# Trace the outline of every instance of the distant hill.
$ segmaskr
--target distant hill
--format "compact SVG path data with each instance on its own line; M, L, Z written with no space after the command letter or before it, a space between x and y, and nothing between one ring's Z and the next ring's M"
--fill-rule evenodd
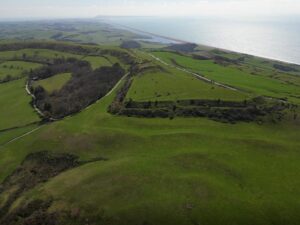
M189 53L187 52L193 52L197 46L196 44L192 43L185 43L183 44L174 44L170 46L169 46L165 49L176 51Z
M123 43L119 46L122 48L129 49L133 49L140 48L141 46L141 44L140 43L136 41L131 40L129 41L123 41Z

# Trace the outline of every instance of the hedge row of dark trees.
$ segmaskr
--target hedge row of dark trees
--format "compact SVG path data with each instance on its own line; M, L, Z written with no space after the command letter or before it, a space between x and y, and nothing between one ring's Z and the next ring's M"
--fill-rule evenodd
M31 73L31 78L38 79L43 79L62 72L72 72L72 78L59 90L52 93L48 93L40 86L35 88L31 87L33 93L35 97L35 105L48 117L59 119L71 114L78 112L107 94L125 73L124 69L117 63L110 67L102 67L93 71L89 63L87 62L74 59L68 59L66 60L59 60L54 65L46 66Z
M249 122L258 120L268 115L272 115L272 118L282 119L283 115L282 111L290 106L289 105L281 102L268 102L262 97L255 98L251 100L246 100L242 102L215 100L180 100L175 102L171 101L137 102L131 100L125 101L126 94L130 86L130 83L128 79L128 83L121 89L114 102L110 106L108 111L113 114L137 117L153 118L156 117L164 118L184 117L207 117L217 121L234 123L240 121Z
M77 58L71 58L63 59L65 58L61 58L57 59L54 59L53 64L47 65L45 65L37 69L33 70L30 71L29 76L30 80L38 80L45 79L60 73L65 73L69 72L71 73L75 73L83 68L91 69L91 66L89 62L76 59Z
M185 43L181 44L174 44L167 47L166 49L169 50L181 52L187 53L194 52L194 51L197 46L196 44L192 43Z
M280 70L286 72L299 72L298 70L290 66L280 64L276 64L276 62L273 66L275 69Z
M24 75L16 76L7 75L4 77L0 79L0 85L2 83L6 83L12 81L17 80L27 75L25 75L24 73Z
M121 45L120 46L121 48L130 49L136 49L141 48L141 44L139 42L131 40L127 41L123 41Z

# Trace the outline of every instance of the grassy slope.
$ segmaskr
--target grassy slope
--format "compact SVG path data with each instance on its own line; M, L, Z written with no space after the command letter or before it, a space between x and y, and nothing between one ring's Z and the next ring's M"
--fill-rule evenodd
M49 93L53 92L55 90L60 90L67 81L71 79L71 74L69 73L61 73L63 74L58 74L49 78L42 80L41 80L34 82L34 86L41 86Z
M10 76L15 77L21 76L24 71L29 71L30 69L34 69L39 67L42 64L28 62L18 61L7 61L0 64L0 79L4 78L8 75L12 75Z
M110 95L77 115L49 125L13 143L0 147L0 183L18 166L28 153L45 150L77 154L84 160L96 157L107 157L108 161L91 163L66 172L29 192L21 200L51 196L56 200L50 210L80 209L84 216L96 216L103 215L108 218L108 224L180 224L220 224L224 225L241 224L281 225L296 224L299 220L300 200L294 197L300 195L300 180L299 150L300 144L298 140L300 135L299 122L290 123L258 125L254 123L225 124L198 118L188 119L184 118L166 119L148 119L119 117L108 114L106 110L114 96ZM198 97L215 96L206 84L187 75L172 71L172 74L148 74L135 79L143 88L138 89L136 97L152 98L158 90L163 93L164 98L174 98L172 95L179 95L178 89L185 93L180 98L188 95ZM0 85L0 104L5 106L5 110L0 110L1 125L11 120L23 122L35 114L28 104L30 100L24 90L24 81L20 80ZM27 131L27 127L0 134L0 145L13 137ZM232 94L221 91L217 95L229 98ZM16 120L21 116L30 109L31 113L21 120ZM8 99L14 99L15 106L10 108ZM173 94L167 97L163 92L167 88Z
M0 133L0 146L3 145L7 144L10 141L16 138L17 137L21 136L26 133L32 131L34 129L38 128L38 126L37 124L33 124L24 127L18 128L3 132Z
M247 98L247 95L242 93L230 90L225 89L212 84L201 81L189 74L179 71L175 69L168 69L169 72L148 72L139 76L135 77L132 85L127 96L127 99L131 98L136 101L158 100L168 100L191 99L213 99L236 100L242 100Z
M298 103L300 102L299 98L295 98L290 96L293 95L300 96L300 90L298 86L292 84L288 84L279 80L270 78L263 75L252 75L249 73L240 70L234 67L229 66L225 67L217 64L210 60L198 60L192 59L188 57L178 55L173 53L165 52L154 52L154 56L155 55L168 62L171 64L171 59L174 59L181 65L214 80L246 90L259 95L263 95L275 97L287 97L291 100Z
M22 80L12 81L8 83L0 84L0 103L1 107L0 114L1 121L0 126L0 130L18 126L22 126L33 122L40 121L38 116L30 105L31 97L26 94L25 87L25 79L20 79Z
M261 125L241 123L234 125L220 123L203 119L145 119L118 117L107 114L106 109L114 97L110 95L80 114L45 127L35 133L5 147L0 152L0 180L4 179L21 161L30 152L44 150L75 153L85 160L95 157L107 157L109 161L91 163L63 173L24 196L29 198L53 195L55 202L50 210L75 209L79 208L85 216L103 215L108 218L109 224L141 224L145 222L152 224L231 224L263 224L295 224L299 219L300 201L295 196L300 196L300 171L298 160L300 156L298 138L300 134L299 123L273 124Z
M93 69L94 69L104 66L110 66L111 64L107 59L103 57L93 56L87 56L82 59L90 62Z

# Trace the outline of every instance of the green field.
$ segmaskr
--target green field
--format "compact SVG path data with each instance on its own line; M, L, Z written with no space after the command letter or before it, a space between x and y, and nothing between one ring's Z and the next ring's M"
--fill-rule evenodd
M9 75L13 78L18 77L23 75L23 72L27 71L28 73L31 69L35 69L41 66L40 64L36 63L27 62L19 61L7 61L0 64L0 79L2 79Z
M91 65L93 69L96 69L103 66L110 66L111 64L111 62L107 59L103 57L91 56L86 56L88 57L84 57L83 60L85 60L89 62L90 62Z
M211 79L241 89L236 91L202 81L190 74L157 62L142 51L129 51L135 55L141 66L148 65L155 66L152 70L129 75L121 81L113 91L95 103L75 114L54 122L42 124L30 124L41 120L30 104L31 98L25 91L25 78L0 84L0 224L3 214L2 208L12 195L11 203L6 212L11 213L38 199L50 202L49 207L41 214L42 208L26 208L17 215L17 221L22 223L27 215L40 215L40 221L45 221L45 214L58 219L60 225L79 225L83 224L98 225L230 225L297 225L300 220L300 178L300 141L300 112L296 105L293 113L287 109L282 120L277 122L267 120L260 123L256 121L231 123L213 121L208 118L195 117L191 118L179 117L171 118L142 118L113 115L107 112L109 107L125 83L126 79L132 77L133 81L125 100L144 101L174 101L187 99L241 101L260 95L279 97L287 97L292 103L298 103L300 92L297 83L299 78L292 75L279 73L280 79L269 77L274 73L266 67L263 74L253 75L247 65L232 66L222 66L210 60L197 60L173 53L159 52L152 53L171 64L178 64ZM23 160L30 154L44 151L60 154L70 154L78 156L81 163L74 168L56 174L24 192L26 185L14 199L13 193L18 185L11 185L9 190L2 191L9 176L20 171ZM69 53L38 49L26 49L12 52L0 52L0 56L6 59L26 53L26 57L36 54L47 59L75 56ZM56 75L45 80L35 81L35 85L42 85L49 93L62 87L71 77L70 73ZM121 61L113 56L94 56L74 55L81 59L89 61L94 69ZM34 165L28 165L30 169L12 182L34 183L33 177L40 171L47 172L47 169ZM282 79L295 80L294 84L285 83ZM23 69L29 69L31 65L24 62ZM30 219L27 224L36 225Z
M49 78L42 80L41 80L34 82L33 86L41 86L49 93L53 92L55 90L60 90L66 82L67 83L71 78L71 74L69 73L64 73L62 74L58 74Z
M23 126L27 124L39 121L40 119L30 104L31 98L32 97L28 96L25 90L25 79L21 79L16 81L12 81L8 83L0 84L0 103L1 107L0 114L1 121L0 126L0 130L6 129L14 127Z
M173 64L172 60L174 60L181 66L189 69L216 81L239 88L246 91L259 95L262 95L280 98L287 98L295 102L299 103L300 92L300 88L294 84L288 84L280 80L267 77L262 74L254 75L240 70L235 67L231 66L223 66L216 64L211 60L198 60L190 58L186 56L182 56L175 53L167 52L154 52L153 54L158 57L171 64ZM299 83L300 77L289 76L293 79L297 79Z
M174 69L168 69L168 71L151 72L147 72L144 74L139 75L135 77L132 85L127 95L127 99L131 99L135 101L142 101L169 100L192 99L212 99L237 100L243 100L249 98L246 94L236 91L230 90L202 81L191 75Z
M0 59L6 60L11 59L16 59L20 60L28 58L39 59L52 59L66 57L64 58L72 57L79 58L83 57L83 56L75 54L71 54L71 53L57 51L46 49L21 49L23 50L9 51L2 51L0 57Z

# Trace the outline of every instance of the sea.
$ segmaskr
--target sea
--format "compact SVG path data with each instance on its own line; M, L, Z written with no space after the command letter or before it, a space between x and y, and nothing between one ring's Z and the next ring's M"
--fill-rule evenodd
M186 18L168 17L113 17L108 19L109 23L128 29L133 29L138 32L142 31L170 38L171 39L152 36L154 42L174 42L174 39L205 45L258 56L298 64L300 65L300 17L295 16L290 18L289 17L254 20L249 20L197 17Z

